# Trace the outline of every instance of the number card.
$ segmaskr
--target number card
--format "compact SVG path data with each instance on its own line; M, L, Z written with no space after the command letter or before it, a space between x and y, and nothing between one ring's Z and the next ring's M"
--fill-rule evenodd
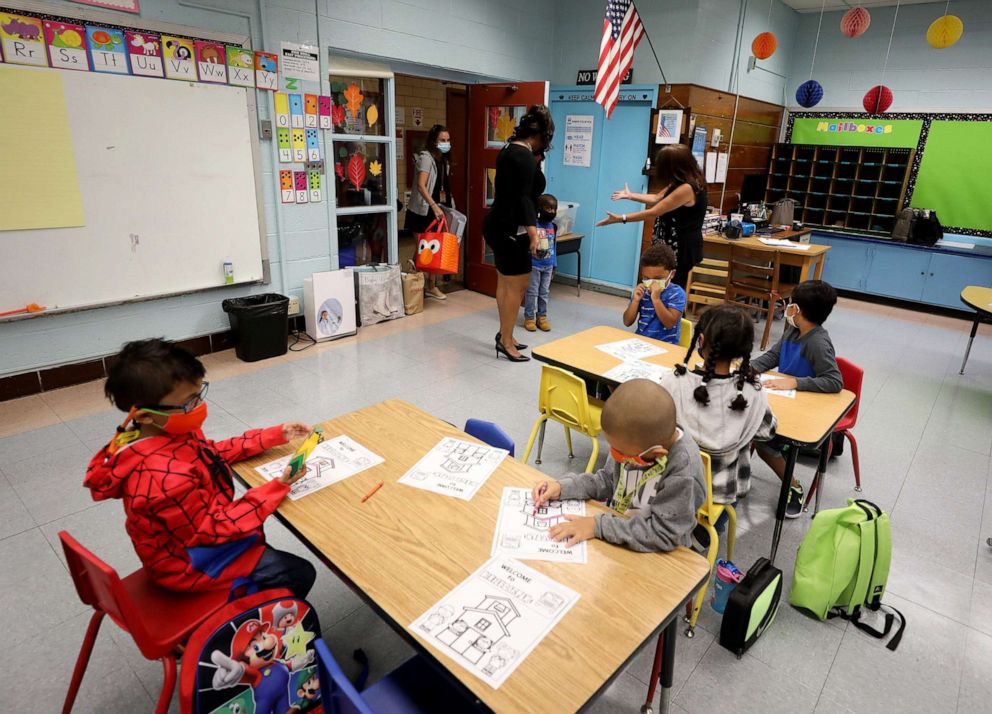
M279 153L279 161L282 163L290 163L293 159L290 132L291 130L287 128L277 128L276 131L277 144Z
M318 97L318 101L319 127L322 129L331 129L331 97L322 95Z
M309 200L308 195L309 191L308 186L308 179L306 171L293 171L294 177L296 199L296 203L308 203Z
M318 99L317 95L311 94L305 94L304 99L305 127L310 128L316 128L318 125Z
M45 40L48 48L50 63L52 67L75 70L89 71L90 67L87 49L86 34L85 28L81 25L45 20L43 24Z
M209 41L195 40L194 45L200 82L227 84L226 59L226 49L224 45Z
M278 61L277 55L270 53L259 51L255 51L255 80L257 88L272 91L276 90L278 74L277 75Z
M164 74L164 67L161 36L142 32L125 31L126 43L132 74L140 76L163 78Z
M100 72L122 74L129 74L129 68L124 35L122 30L101 27L87 26L86 31L93 71Z
M315 170L308 171L309 199L311 203L322 201L321 180L321 175L319 171Z
M193 61L194 51L193 41L189 39L163 35L162 42L165 58L165 73L167 78L179 80L193 81L197 80L196 68Z
M291 140L293 152L293 161L298 162L303 162L307 160L305 130L301 128L291 128Z
M292 127L297 128L304 128L304 123L303 99L301 94L289 94L289 104Z
M48 66L48 60L46 55L42 22L35 18L0 11L0 43L5 61L11 63L29 65Z
M307 161L320 161L320 152L318 136L318 130L315 128L305 129L305 137L307 152Z
M255 86L254 69L254 58L252 50L233 46L227 46L226 51L228 81L231 85L251 88Z
M290 126L288 94L281 92L274 92L274 111L277 127L286 128Z
M280 180L281 198L283 204L295 203L295 193L293 179L293 172L290 170L280 170L279 173Z

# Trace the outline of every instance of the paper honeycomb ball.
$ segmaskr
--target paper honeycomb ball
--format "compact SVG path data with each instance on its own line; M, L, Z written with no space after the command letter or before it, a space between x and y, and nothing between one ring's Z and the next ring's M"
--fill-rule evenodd
M805 108L810 108L815 106L822 100L824 92L821 84L817 81L812 79L799 85L796 91L796 100L799 105Z
M759 59L763 60L768 58L773 55L777 47L777 38L772 32L766 31L757 35L752 42L751 49L754 56Z
M863 7L857 6L845 12L840 21L840 28L843 35L853 38L861 36L869 28L871 21L871 17L869 11Z
M929 27L926 35L928 43L933 47L937 49L942 49L947 48L953 45L961 38L963 31L963 23L959 17L952 15L945 15L935 20Z
M871 114L879 114L884 112L891 106L893 99L893 93L889 88L883 85L876 85L866 92L863 99L863 104L865 111Z

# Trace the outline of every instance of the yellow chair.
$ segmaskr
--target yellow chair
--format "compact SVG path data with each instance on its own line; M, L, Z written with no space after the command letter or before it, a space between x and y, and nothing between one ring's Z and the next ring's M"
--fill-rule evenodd
M592 471L597 461L599 450L598 436L601 430L601 419L603 402L587 395L585 382L577 376L565 370L550 366L542 366L542 370L539 397L539 416L534 425L523 456L523 463L527 462L535 440L539 434L537 457L535 463L540 465L546 424L549 419L564 425L566 442L569 450L569 459L574 457L571 440L571 433L573 429L589 436L592 442L592 453L586 467L586 471Z
M693 323L689 320L683 317L684 318L680 318L680 335L679 346L687 350L691 342L693 329Z
M701 452L705 475L706 491L706 499L704 505L699 508L696 515L698 523L705 528L709 535L710 541L707 557L710 567L710 576L697 594L694 602L687 604L685 621L689 624L684 634L691 639L694 635L694 630L713 574L719 548L719 541L715 526L724 512L728 514L727 535L727 560L732 560L735 542L737 516L734 507L728 504L718 504L713 502L712 472L711 459L709 454Z

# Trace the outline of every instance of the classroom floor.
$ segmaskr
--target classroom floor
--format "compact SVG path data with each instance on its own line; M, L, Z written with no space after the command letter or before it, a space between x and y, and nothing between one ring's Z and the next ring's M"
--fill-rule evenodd
M992 447L992 335L983 327L972 351L966 375L957 375L970 322L842 299L827 324L839 353L866 369L860 420L855 430L860 448L864 496L891 512L894 550L886 602L899 608L909 621L901 646L895 653L844 622L817 623L783 604L772 627L740 662L713 640L720 621L707 604L694 639L678 638L673 712L921 712L988 711L992 697L992 550L984 542L992 533L992 488L988 488ZM90 455L108 439L122 415L108 409L99 383L92 383L0 404L0 622L9 655L0 671L0 699L4 710L58 711L89 615L77 597L63 563L56 532L65 529L124 574L139 566L123 527L120 502L93 503L80 483ZM425 314L363 329L359 335L261 363L239 363L230 351L204 357L210 381L208 435L215 438L290 419L310 421L329 418L386 398L401 397L459 426L472 415L501 423L523 450L536 409L539 363L513 364L493 358L492 338L497 329L493 301L464 290L443 303L428 301ZM145 661L124 633L105 623L75 708L76 712L150 712L161 683L161 665ZM412 654L411 648L333 575L322 568L312 597L331 648L342 654L362 646L371 658L373 677L380 676ZM550 310L554 332L516 335L532 345L599 324L620 325L621 299L555 285ZM743 568L769 549L777 485L769 469L757 464L752 492L739 508L738 562ZM651 642L590 709L596 712L636 712L644 699L654 646ZM576 459L569 464L561 432L549 427L542 470L554 476L588 459L589 443L576 438ZM838 506L854 494L850 450L830 463L823 506ZM809 520L786 521L778 563L790 581L796 550ZM307 550L274 520L267 527L270 543L305 555ZM803 459L796 473L808 485L814 462Z

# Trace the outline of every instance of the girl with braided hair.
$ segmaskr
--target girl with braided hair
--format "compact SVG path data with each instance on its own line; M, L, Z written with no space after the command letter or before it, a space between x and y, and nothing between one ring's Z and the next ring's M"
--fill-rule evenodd
M767 441L775 435L776 419L768 405L767 395L750 365L754 336L753 323L745 310L735 305L721 304L709 308L700 317L683 363L662 380L662 385L672 394L682 427L711 458L714 502L732 505L750 489L750 445L752 440ZM691 367L693 353L698 351L703 364ZM740 359L740 366L734 371L733 363Z

